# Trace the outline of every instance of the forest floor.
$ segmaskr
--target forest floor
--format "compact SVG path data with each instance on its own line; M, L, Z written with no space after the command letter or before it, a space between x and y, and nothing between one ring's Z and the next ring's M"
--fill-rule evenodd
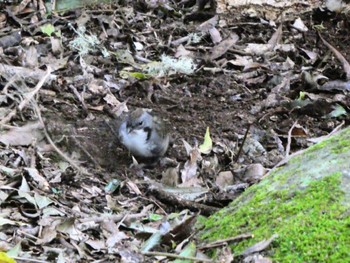
M157 259L165 263L181 252L191 238L196 217L201 214L207 216L228 204L249 186L258 182L266 172L292 153L314 144L318 138L350 124L349 68L350 19L345 10L333 13L316 1L308 1L314 4L295 3L288 12L266 5L238 6L217 15L213 6L199 7L192 1L123 1L119 4L95 6L62 12L49 12L37 1L21 1L21 5L0 3L0 113L1 119L0 148L0 249L19 262L86 262L153 262ZM171 144L163 160L151 169L135 165L132 157L118 141L117 130L124 115L137 108L149 108L163 119L171 136ZM198 148L203 142L208 127L212 144L204 155ZM188 255L210 261L205 256L194 249ZM151 255L150 251L167 252L172 255Z

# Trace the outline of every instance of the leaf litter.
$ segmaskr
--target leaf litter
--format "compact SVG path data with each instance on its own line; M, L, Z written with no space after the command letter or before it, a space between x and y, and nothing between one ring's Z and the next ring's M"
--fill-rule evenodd
M300 6L293 1L286 6L285 15L281 15L280 8L270 3L262 7L258 1L238 6L230 1L217 1L217 12L235 12L235 16L216 15L212 5L198 6L182 1L128 1L114 5L106 4L49 14L42 1L12 1L8 6L0 2L0 117L0 207L1 246L8 253L0 255L3 261L32 259L38 262L82 262L93 261L116 262L151 262L157 259L163 262L193 260L209 262L193 239L194 224L199 214L209 215L239 196L247 187L260 181L269 169L280 163L293 152L303 149L321 137L349 124L349 62L348 50L347 13L340 11L336 17L325 15L333 12L317 1L300 12ZM118 142L116 131L125 113L138 107L152 109L164 119L172 138L166 158L151 169L139 165ZM246 250L246 262L270 262L263 254L275 237ZM219 245L219 260L237 260L224 242ZM249 135L244 136L249 125Z

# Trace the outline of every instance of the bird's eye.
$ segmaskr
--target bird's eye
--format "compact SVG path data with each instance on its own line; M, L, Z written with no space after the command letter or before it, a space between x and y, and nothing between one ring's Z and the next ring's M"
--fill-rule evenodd
M143 124L143 121L141 121L137 124L140 126L144 125Z

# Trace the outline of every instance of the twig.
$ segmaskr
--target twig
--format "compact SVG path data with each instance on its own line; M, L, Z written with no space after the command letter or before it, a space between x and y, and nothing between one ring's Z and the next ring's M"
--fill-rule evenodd
M6 84L2 90L1 93L6 95L8 92L8 88L14 83L18 76L16 75L14 75L14 76L10 78L10 80Z
M52 71L50 66L48 66L45 74L40 80L35 87L33 91L29 92L29 94L24 98L26 99L22 100L18 107L18 110L22 111L22 110L28 103L28 102L32 100L32 99L38 92L42 87L43 85L48 79Z
M198 262L213 262L212 260L208 259L193 257L186 256L182 256L175 254L160 252L144 252L143 254L147 256L162 256L166 257L182 259L187 260L192 260Z
M35 236L20 230L17 230L17 232L26 236L33 239L33 240L38 241L39 239L39 238Z
M274 171L275 171L276 168L281 166L287 163L288 163L289 160L294 157L300 155L305 152L308 148L307 149L303 149L293 153L292 154L287 156L273 167L273 168L260 179L261 180L267 176ZM317 143L319 143L327 139L332 135L333 135L338 132L339 132L340 128L343 126L344 122L343 122L338 126L329 134L325 136L320 137L321 139L320 141L319 139Z
M28 103L41 88L51 74L51 68L48 66L46 73L42 76L40 80L35 87L34 90L27 95L24 100L22 100L18 107L12 110L6 117L1 120L0 125L1 126L8 122L16 115L18 110L21 111Z
M252 238L255 236L252 234L242 234L234 237L221 240L218 240L214 242L201 246L198 247L199 250L202 250L216 247L224 245L230 242L238 242L245 239Z
M317 138L312 138L306 140L313 143L317 143L323 140L328 138L334 134L338 132L345 123L345 121L342 121L339 125L332 130L329 134L322 136L321 136Z
M198 211L203 215L208 216L218 211L219 209L215 207L210 206L198 203L194 201L186 200L175 195L167 192L155 186L151 185L148 186L149 193L156 197L161 202L179 208L186 208L192 211Z
M11 257L14 259L18 260L22 260L24 262L32 262L45 263L49 263L49 261L40 260L36 259L27 258L19 257Z
M110 220L113 221L118 222L122 220L124 221L128 221L144 217L148 214L148 212L153 206L154 205L149 205L143 208L143 209L140 213L134 214L128 214L124 213L111 215L107 215L101 216L102 215L97 216L93 216L80 219L79 221L83 223L93 221L99 223L97 222L102 222L106 220Z
M1 120L0 125L1 126L2 126L6 123L10 121L12 118L13 117L17 114L17 110L15 107L15 109L11 111L8 115Z
M23 79L32 83L35 81L39 81L43 76L46 72L46 71L39 69L31 69L23 67L7 65L2 63L0 63L0 74L6 76L15 76L15 75L19 76ZM53 74L50 74L49 79L51 81L57 79L57 76Z
M295 121L292 126L289 130L288 132L288 136L286 150L285 156L286 158L288 157L290 152L291 142L292 133L294 128L298 123L298 121Z
M244 136L242 143L237 154L237 156L235 161L237 164L240 155L241 153L245 142L249 131L251 126L251 123L249 123L245 133Z
M84 98L77 90L73 85L69 85L69 87L73 92L80 102L81 102L83 109L85 112L86 113L88 112L87 107L85 103Z
M87 171L83 168L76 164L74 160L73 160L60 150L53 141L47 131L46 125L45 124L42 118L40 110L35 101L33 101L33 106L36 113L38 117L41 124L42 124L44 133L46 138L51 145L60 156L65 160L74 168L79 172L83 174L92 176L92 174Z
M17 23L18 23L19 26L22 27L27 24L28 24L28 22L24 20L17 18L15 14L12 11L10 7L11 6L7 6L5 10L9 17L10 17Z
M318 34L319 36L322 41L333 53L336 57L341 63L344 71L346 75L347 80L350 80L350 65L348 61L346 59L340 52L324 39L323 38L319 32Z

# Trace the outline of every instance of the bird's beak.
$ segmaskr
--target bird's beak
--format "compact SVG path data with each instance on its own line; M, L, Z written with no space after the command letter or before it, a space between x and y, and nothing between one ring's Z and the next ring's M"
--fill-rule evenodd
M128 127L126 129L128 134L132 132L133 130L134 129L130 126L126 126Z

